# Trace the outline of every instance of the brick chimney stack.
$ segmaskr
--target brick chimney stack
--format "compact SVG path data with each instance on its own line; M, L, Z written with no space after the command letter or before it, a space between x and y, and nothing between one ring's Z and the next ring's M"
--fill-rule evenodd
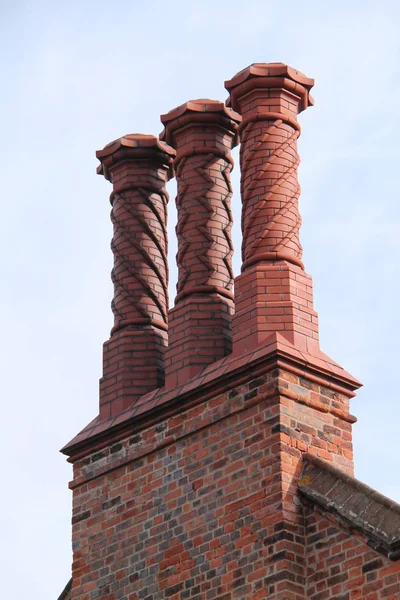
M167 215L168 196L165 185L171 174L174 150L153 135L130 134L112 142L95 154L101 163L97 171L114 184L110 199L112 207L111 215L114 231L111 247L114 254L114 267L111 273L115 291L112 306L115 320L110 339L103 346L103 377L100 382L100 417L104 419L119 414L144 394L164 385L164 355L167 344L168 310Z
M240 116L219 101L202 99L187 102L161 117L165 129L162 135L166 142L176 149L175 169L178 187L177 199L178 221L176 229L178 241L178 280L175 306L170 312L169 344L166 355L167 388L188 380L201 371L204 367L229 354L232 348L231 318L233 311L233 276L231 259L233 250L231 237L232 217L230 203L232 192L230 180L230 172L233 166L231 150L237 143L237 134Z
M299 349L313 354L319 351L317 315L313 309L312 280L304 271L299 233L301 222L298 207L300 188L297 177L298 164L297 141L301 131L296 116L313 103L310 93L314 81L282 63L252 64L224 84L230 94L229 104L242 115L240 161L241 167L242 225L242 273L235 281L235 314L233 328L235 351L249 350L260 344L273 332L278 331Z
M73 541L72 600L110 599L158 600L298 600L340 598L394 598L400 589L400 560L395 570L389 562L400 557L400 508L354 480L351 401L361 384L319 349L317 316L313 307L311 278L303 271L300 231L297 139L300 131L296 116L310 104L313 81L284 64L253 64L227 82L232 108L213 100L190 101L163 116L165 144L153 136L127 135L99 152L100 170L113 184L112 205L115 296L113 306L116 322L105 348L100 414L62 449L74 466L72 535ZM168 312L166 248L166 182L174 166L178 184L178 292L174 308ZM241 139L243 260L242 271L233 284L230 197L231 150L240 134Z

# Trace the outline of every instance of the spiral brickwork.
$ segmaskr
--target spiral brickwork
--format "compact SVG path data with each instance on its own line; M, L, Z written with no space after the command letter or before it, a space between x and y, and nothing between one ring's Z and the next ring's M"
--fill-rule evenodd
M232 222L231 201L232 191L230 175L233 164L231 149L237 142L237 135L240 116L219 101L202 99L188 102L161 117L165 129L162 136L177 152L174 164L178 188L176 203L178 215L176 231L178 246L177 262L178 270L177 294L174 307L169 314L169 344L166 353L166 386L170 387L188 380L200 372L209 364L229 354L232 348L233 279L232 262L233 245L231 236Z
M243 261L256 262L263 257L283 255L296 261L301 261L302 249L299 238L301 219L298 209L298 203L300 188L297 177L297 168L299 164L299 157L297 151L297 139L299 135L299 129L281 119L269 120L249 122L243 128L241 138L241 179L243 243L242 248Z
M161 117L165 126L164 137L176 150L175 170L178 186L177 200L178 220L176 229L178 244L177 264L178 268L177 301L193 293L217 293L232 298L233 273L232 268L232 259L233 247L231 235L232 221L231 202L232 192L230 174L233 164L231 149L237 142L237 133L240 117L220 101L208 100L190 101Z
M254 63L225 83L230 95L227 103L242 115L240 130L241 146L240 153L242 209L242 270L256 263L280 260L285 260L302 267L302 249L299 238L301 219L298 208L300 189L297 173L299 158L297 151L297 140L300 134L300 127L297 121L297 115L313 102L310 92L314 82L298 71L281 63Z
M112 308L115 320L112 333L126 327L133 327L151 324L166 330L168 317L167 211L168 197L165 186L171 172L171 165L175 154L173 150L153 136L131 134L113 142L96 154L102 163L99 171L113 182L113 191L110 198L112 208L111 215L114 231L111 247L114 255L114 265L111 276L114 286L114 297L112 301Z
M143 395L163 385L165 380L165 353L168 342L168 275L167 252L167 209L168 197L165 187L167 180L172 174L172 164L175 154L174 150L154 136L137 134L131 134L113 142L97 153L101 164L97 171L113 183L113 191L111 195L113 232L111 246L114 256L114 264L111 275L114 286L114 296L112 302L114 321L110 339L103 346L103 376L100 382L100 419L106 419L119 414L132 405Z
M177 208L178 212L178 224L176 229L179 242L177 261L179 276L177 290L179 298L190 293L195 288L218 291L222 294L231 295L233 278L232 263L233 246L231 237L232 215L230 203L232 192L230 177L232 162L229 155L219 156L212 152L182 158L176 167L176 175L178 182Z
M114 228L114 234L111 246L114 256L114 266L111 274L114 285L114 295L112 306L115 319L114 331L128 325L132 325L146 322L167 327L168 295L167 230L166 232L168 195L164 189L155 191L144 187L138 188L111 195L112 206L111 217Z

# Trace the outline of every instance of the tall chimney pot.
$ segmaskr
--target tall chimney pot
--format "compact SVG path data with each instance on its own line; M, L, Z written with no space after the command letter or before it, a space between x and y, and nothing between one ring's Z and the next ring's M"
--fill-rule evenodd
M298 164L297 141L301 131L296 116L313 103L310 91L315 82L296 70L281 63L254 63L224 83L231 96L226 103L243 115L240 127L241 146L240 150L242 213L242 275L235 279L235 315L233 323L233 339L237 352L258 345L274 332L279 332L300 349L315 353L319 351L317 315L313 309L312 280L304 271L299 233L301 222L298 207L300 188L297 177Z
M97 171L114 184L110 200L112 206L111 219L115 230L111 245L114 256L112 275L114 286L114 297L112 303L114 322L110 340L104 344L103 359L103 377L100 383L100 417L104 419L117 414L129 407L142 395L164 384L164 356L167 343L168 313L167 214L168 195L164 186L172 173L172 163L176 152L154 135L129 134L109 144L95 154L101 163Z
M167 386L172 386L185 381L196 375L207 365L231 353L231 317L233 310L233 276L231 260L233 249L231 237L232 217L230 203L232 192L230 181L230 172L233 166L230 150L237 142L238 125L241 119L239 115L219 101L206 99L188 101L160 118L165 127L162 137L176 149L175 169L178 186L177 200L178 220L176 229L178 241L178 281L175 307L170 311L170 327L169 344L166 356Z

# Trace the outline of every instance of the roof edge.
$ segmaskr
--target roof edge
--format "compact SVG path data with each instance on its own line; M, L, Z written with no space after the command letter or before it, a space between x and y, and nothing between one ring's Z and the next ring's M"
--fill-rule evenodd
M384 495L329 463L307 452L303 457L304 464L301 477L298 483L298 491L307 500L339 518L339 520L359 531L368 538L368 545L393 560L400 560L400 505Z
M71 597L70 592L72 588L72 577L68 582L58 598L58 600L70 600Z

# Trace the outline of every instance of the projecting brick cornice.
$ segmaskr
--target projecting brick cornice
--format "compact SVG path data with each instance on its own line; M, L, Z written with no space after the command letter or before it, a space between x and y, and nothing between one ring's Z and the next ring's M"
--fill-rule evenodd
M304 457L305 464L298 485L300 495L309 502L322 508L324 512L328 512L343 524L351 529L356 529L367 538L369 546L380 552L392 560L400 560L400 505L354 478L321 459L307 453Z
M357 419L344 410L332 397L336 392L350 398L355 396L355 390L362 386L358 381L323 353L316 357L299 351L279 333L274 332L269 337L263 347L244 355L230 355L207 366L202 373L185 384L172 389L161 388L142 396L134 406L115 417L102 421L97 417L61 450L72 462L93 451L136 431L140 431L170 416L224 393L239 385L277 368L282 369L321 386L330 391L323 402L310 390L290 383L285 387L272 390L271 394L285 396L301 404L307 405L323 413L330 413L353 424Z
M105 176L108 181L112 179L109 168L119 162L123 162L124 160L144 158L150 158L163 164L167 163L166 156L170 158L170 168L169 175L173 176L172 161L175 156L174 150L168 146L165 142L152 135L146 134L128 134L107 144L103 149L96 152L96 157L102 162L97 168L97 173Z
M238 73L231 79L225 82L225 87L231 94L230 98L226 101L227 106L232 106L233 110L238 110L239 106L237 100L237 96L247 93L254 89L260 87L260 78L268 78L268 80L262 82L261 87L275 88L284 86L288 92L292 92L301 98L301 103L299 108L299 112L314 104L314 100L310 94L310 90L314 85L314 79L309 78L299 71L283 63L254 63L249 66ZM235 90L234 94L231 93L234 88Z

